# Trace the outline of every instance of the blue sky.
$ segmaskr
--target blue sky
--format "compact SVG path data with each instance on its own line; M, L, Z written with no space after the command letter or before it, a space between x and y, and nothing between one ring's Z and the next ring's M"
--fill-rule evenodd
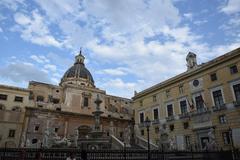
M74 63L74 55L78 53L80 47L83 47L83 52L86 58L86 65L94 77L96 87L106 90L108 94L113 94L118 96L133 97L134 90L140 91L154 84L158 83L182 72L186 71L186 66L185 57L189 51L196 53L197 57L198 63L203 63L234 49L240 47L240 0L201 0L197 1L193 0L120 0L37 0L33 1L23 0L0 0L0 83L3 84L27 87L29 81L34 80L54 84L58 84L63 74Z

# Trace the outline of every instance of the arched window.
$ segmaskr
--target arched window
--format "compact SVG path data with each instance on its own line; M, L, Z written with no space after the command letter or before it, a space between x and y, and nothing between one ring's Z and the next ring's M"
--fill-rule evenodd
M12 111L21 112L21 108L18 106L14 106L12 109Z
M38 141L39 140L35 138L33 139L32 140L32 144L36 144Z
M0 105L0 110L5 110L5 105L1 104Z

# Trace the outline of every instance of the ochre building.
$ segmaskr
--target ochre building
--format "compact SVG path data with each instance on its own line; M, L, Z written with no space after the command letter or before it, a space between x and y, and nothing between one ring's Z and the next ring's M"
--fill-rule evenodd
M239 148L240 146L240 47L234 50L210 61L199 65L197 63L196 54L190 52L186 57L187 65L187 71L135 94L133 98L133 108L135 112L135 131L138 137L147 138L147 131L144 123L147 117L151 120L150 133L150 139L152 143L161 148L169 148L181 150L190 149L206 149L206 146L209 142L211 136L219 149L231 149L232 147Z
M133 120L133 114L131 108L131 100L126 98L119 97L106 94L106 91L100 89L95 86L93 77L89 71L85 66L84 61L84 57L81 52L75 57L75 63L64 74L59 85L48 84L34 81L30 81L27 89L1 85L0 88L0 138L0 147L3 147L7 145L7 147L39 147L43 145L47 130L51 129L60 140L65 138L73 142L76 137L76 130L80 131L78 137L85 136L94 128L95 121L92 112L96 110L96 105L94 102L98 96L102 101L100 108L103 113L100 120L101 124L100 129L105 132L105 136L112 136L124 142L124 137L132 135L126 135L126 129L133 130L132 124Z

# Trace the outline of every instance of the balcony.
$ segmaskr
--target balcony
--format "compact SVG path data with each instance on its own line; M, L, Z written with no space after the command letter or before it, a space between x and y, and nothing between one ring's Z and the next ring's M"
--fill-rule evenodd
M47 103L42 101L36 101L36 107L45 108L47 105Z
M190 118L190 116L188 112L180 114L179 113L179 118L182 119Z
M234 101L233 103L236 108L239 107L240 107L240 100L236 100L238 101Z
M220 106L213 106L212 108L213 112L215 112L227 109L225 104L224 104Z
M172 115L173 116L166 117L166 120L167 122L172 121L174 120L174 116Z
M198 109L192 112L191 115L192 116L198 116L204 114L210 113L211 111L207 108L202 108Z

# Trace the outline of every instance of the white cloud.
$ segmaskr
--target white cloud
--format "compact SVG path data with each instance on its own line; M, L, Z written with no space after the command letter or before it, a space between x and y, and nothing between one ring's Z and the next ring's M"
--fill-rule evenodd
M55 65L51 64L46 64L45 66L44 64L44 68L47 70L51 70L50 71L54 72L58 69L57 68Z
M35 2L37 2L50 18L51 20L55 21L55 20L57 21L64 18L69 18L69 16L78 17L82 18L83 17L83 13L79 10L81 9L80 2L79 0L50 0L52 1L46 0L38 0Z
M0 32L3 32L3 30L0 26Z
M22 6L24 5L24 0L1 0L0 3L1 6L4 6L10 9L15 11L16 10L18 9L19 5L23 5Z
M228 0L227 4L221 7L221 11L227 14L232 14L240 12L240 1L238 0Z
M46 21L46 19L39 14L37 10L34 10L31 14L31 16L26 16L28 15L19 12L14 15L14 19L17 24L16 26L12 28L13 31L17 31L21 33L21 37L26 41L29 41L35 44L46 46L48 46L61 47L61 43L52 36L48 28Z
M201 25L208 22L207 20L197 20L193 22L195 25Z
M101 87L106 88L107 88L107 93L108 91L112 94L114 94L120 96L126 96L130 98L131 96L132 98L133 92L134 91L136 87L136 83L126 82L125 83L122 79L118 78L115 78L117 79L111 79L106 82L101 84Z
M183 16L187 19L192 20L193 16L193 14L191 13L184 13Z
M114 68L104 69L97 72L97 73L101 74L105 74L115 76L122 76L127 74L127 70L129 70L127 68L117 67L119 68Z
M35 55L31 55L30 58L39 63L48 63L49 61L45 56L41 55L39 56Z
M34 80L38 81L47 82L51 83L51 81L46 73L37 68L33 65L29 63L25 62L26 63L18 62L14 62L4 67L0 68L0 75L2 79L10 80L14 82L24 83L28 83L30 80Z

